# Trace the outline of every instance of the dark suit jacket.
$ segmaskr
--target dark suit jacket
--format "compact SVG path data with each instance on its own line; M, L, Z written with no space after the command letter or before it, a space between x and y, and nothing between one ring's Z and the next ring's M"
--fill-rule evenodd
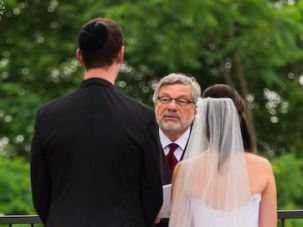
M169 164L164 153L164 151L162 151L162 156L163 180L163 185L170 184L172 181L172 177L173 173L170 168L169 165ZM155 226L157 227L168 227L169 220L168 218L165 218L161 219L160 223ZM190 135L189 135L186 146L185 145L184 151L182 155L180 160L182 160L184 156L188 142Z
M160 147L157 128L154 113L151 109L115 91L113 85L106 80L95 78L84 80L79 89L73 93L50 103L39 109L37 115L31 155L31 179L34 205L41 219L47 227L150 227L162 204L162 189L160 171Z

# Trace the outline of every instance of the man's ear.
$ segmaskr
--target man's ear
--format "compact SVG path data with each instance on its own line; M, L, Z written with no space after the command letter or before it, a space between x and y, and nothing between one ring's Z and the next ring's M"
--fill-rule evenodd
M124 60L124 51L125 47L123 46L122 45L117 55L116 61L118 62L116 63L122 64Z
M84 66L84 62L82 54L80 49L78 48L76 51L76 58L81 66Z

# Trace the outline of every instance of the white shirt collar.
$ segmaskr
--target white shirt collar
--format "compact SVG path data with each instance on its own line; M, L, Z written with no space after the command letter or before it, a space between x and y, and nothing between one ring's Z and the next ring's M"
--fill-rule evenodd
M185 149L190 133L190 127L175 141L171 141L163 132L159 127L159 135L161 144L163 149L169 145L171 143L175 143L183 150Z

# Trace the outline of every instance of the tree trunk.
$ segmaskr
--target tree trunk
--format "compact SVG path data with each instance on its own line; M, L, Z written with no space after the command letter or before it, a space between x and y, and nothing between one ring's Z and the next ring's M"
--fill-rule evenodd
M245 102L247 103L246 97L249 95L249 91L247 85L247 83L244 72L239 55L236 50L233 53L233 62L232 66L234 74L234 78L237 80L239 87L238 91L244 99ZM246 112L248 123L249 128L252 136L252 140L253 146L255 149L256 147L255 126L254 125L253 115L251 110L250 108L246 108Z
M228 60L225 59L221 61L220 64L220 70L222 74L224 77L226 83L230 86L234 88L235 88L235 85L231 77L230 71L227 71L226 68L226 64Z

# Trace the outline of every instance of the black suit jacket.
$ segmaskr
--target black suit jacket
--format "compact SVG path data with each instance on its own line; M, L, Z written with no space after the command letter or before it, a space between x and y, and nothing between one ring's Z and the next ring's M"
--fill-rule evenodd
M39 109L36 119L35 132L32 143L31 162L31 179L34 205L44 224L49 227L150 227L162 204L162 189L160 171L160 157L161 153L156 123L154 113L151 109L115 91L113 85L105 80L97 78L84 80L79 89L73 93L50 103Z

